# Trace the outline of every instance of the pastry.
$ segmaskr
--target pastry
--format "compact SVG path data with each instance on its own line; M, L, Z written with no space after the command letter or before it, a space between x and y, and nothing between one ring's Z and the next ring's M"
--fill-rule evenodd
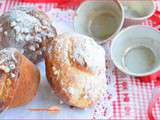
M2 111L6 108L10 108L19 106L27 103L32 100L32 99L36 94L39 85L40 79L40 73L39 71L33 63L31 62L23 55L14 48L6 48L1 50L0 51L0 110Z
M106 78L105 74L106 70L105 65L105 53L104 49L93 40L93 39L86 36L75 33L65 33L63 34L58 36L52 40L52 42L48 48L45 53L45 57L46 71L47 78L56 95L60 97L64 102L72 106L74 106L80 108L86 108L91 106L96 103L97 100L101 97L105 90L106 84Z
M44 50L46 49L47 45L51 39L57 35L55 28L53 27L51 22L48 16L42 11L38 9L31 7L18 6L5 13L0 17L0 49L2 49L6 47L11 47L19 49L21 52L22 53L33 62L35 63L39 62L42 58Z

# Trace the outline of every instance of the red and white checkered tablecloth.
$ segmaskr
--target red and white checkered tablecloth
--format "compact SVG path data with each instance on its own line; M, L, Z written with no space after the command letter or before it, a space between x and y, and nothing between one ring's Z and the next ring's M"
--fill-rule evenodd
M140 81L140 80L130 76L124 74L119 71L113 64L114 63L110 63L106 66L109 68L112 67L114 68L113 73L113 77L115 77L116 97L115 101L113 101L113 113L111 118L109 119L128 119L145 120L148 118L147 115L147 109L150 101L153 95L154 88L157 86L157 80L154 80L147 82ZM45 3L40 3L34 4L21 2L21 0L0 0L0 12L2 13L17 5L33 5L47 12L51 10L57 6L57 4L53 3L49 3L43 4ZM158 28L156 29L160 29L160 12L158 11L157 11L154 16L149 19L143 23L143 24L152 26ZM159 119L160 120L160 98L159 100L156 104L154 109L153 110L154 115L156 119L157 120ZM93 112L93 118L97 118L94 116L96 113L96 109L94 114ZM105 115L104 112L101 114ZM115 97L113 96L108 96L111 97Z

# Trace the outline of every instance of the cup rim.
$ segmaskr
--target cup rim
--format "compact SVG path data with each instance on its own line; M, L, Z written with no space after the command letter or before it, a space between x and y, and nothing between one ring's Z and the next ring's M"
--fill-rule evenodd
M152 13L151 11L150 14L147 15L143 17L128 17L125 15L125 19L130 20L135 20L135 21L148 19L149 18L154 14L156 10L156 6L154 2L154 0L151 0L153 7ZM123 12L125 13L125 11ZM123 6L123 5L122 4L122 6Z
M116 41L116 39L124 33L131 29L140 28L146 28L150 30L152 30L158 33L160 33L158 30L150 26L146 25L131 25L133 26L128 26L130 27L125 28L122 30L121 31L119 34L116 35L111 44L111 53L110 51L111 55L111 59L117 68L124 73L126 73L126 74L138 77L142 77L154 74L155 73L160 70L160 65L159 65L154 69L150 71L143 73L136 73L129 71L126 70L121 67L122 66L118 64L118 61L117 63L113 56L114 55L113 52L113 46Z
M122 28L125 20L125 16L124 9L122 3L118 0L113 0L118 6L121 10L122 15L121 18L122 16L121 21L118 27L117 26L117 30L110 36L106 39L99 41L97 41L94 37L94 39L98 44L102 44L108 41L110 41L110 39L118 33ZM103 2L101 1L108 2L104 0L99 1L95 0L88 0L83 2L82 2L80 6L77 8L76 12L77 14L80 10L81 12L81 7L85 4L89 2ZM75 17L74 20L74 25L73 25L76 32L76 26Z

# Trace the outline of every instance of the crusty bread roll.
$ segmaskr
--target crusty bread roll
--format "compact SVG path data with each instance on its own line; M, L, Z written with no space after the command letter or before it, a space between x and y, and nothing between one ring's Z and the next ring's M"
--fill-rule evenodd
M32 7L29 7L19 6L12 9L8 12L4 13L0 18L0 49L6 48L7 47L11 47L18 48L21 52L22 53L33 62L36 63L40 61L42 57L43 52L46 48L48 43L51 39L57 35L55 28L52 25L52 23L48 16L42 11Z
M0 51L0 107L1 111L5 109L6 108L10 108L22 105L27 103L32 100L32 99L36 94L39 85L40 79L40 73L37 67L24 56L20 53L14 48L6 48Z
M105 70L106 72L105 63L105 52L103 48L99 45L91 38L79 34L73 33L65 33L61 35L60 35L52 41L52 44L48 48L45 54L46 73L47 77L48 80L56 95L60 97L64 102L72 106L74 106L80 108L85 108L89 107L95 103L100 97L104 92L104 90L106 86L106 81Z

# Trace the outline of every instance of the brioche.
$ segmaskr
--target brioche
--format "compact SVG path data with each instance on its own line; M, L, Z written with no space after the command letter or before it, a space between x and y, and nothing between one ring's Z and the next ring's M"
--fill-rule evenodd
M105 70L106 72L105 63L105 53L104 49L93 40L93 39L86 36L74 33L64 33L64 34L57 36L52 42L45 53L45 57L46 71L47 78L56 95L60 97L64 102L72 106L74 106L80 108L86 108L91 106L96 103L97 100L101 97L104 92L106 85L106 81Z
M32 7L31 7L18 6L14 8L0 16L0 49L6 48L7 47L11 47L16 48L28 58L33 62L36 63L40 61L42 59L43 53L49 43L50 40L57 35L55 28L52 25L51 21L47 15L42 11Z
M17 49L13 48L6 48L0 51L0 104L1 102L0 107L1 111L5 109L6 108L10 108L19 106L27 103L32 100L32 98L36 95L40 80L40 73L39 71L33 63L29 61L26 57L17 51Z

